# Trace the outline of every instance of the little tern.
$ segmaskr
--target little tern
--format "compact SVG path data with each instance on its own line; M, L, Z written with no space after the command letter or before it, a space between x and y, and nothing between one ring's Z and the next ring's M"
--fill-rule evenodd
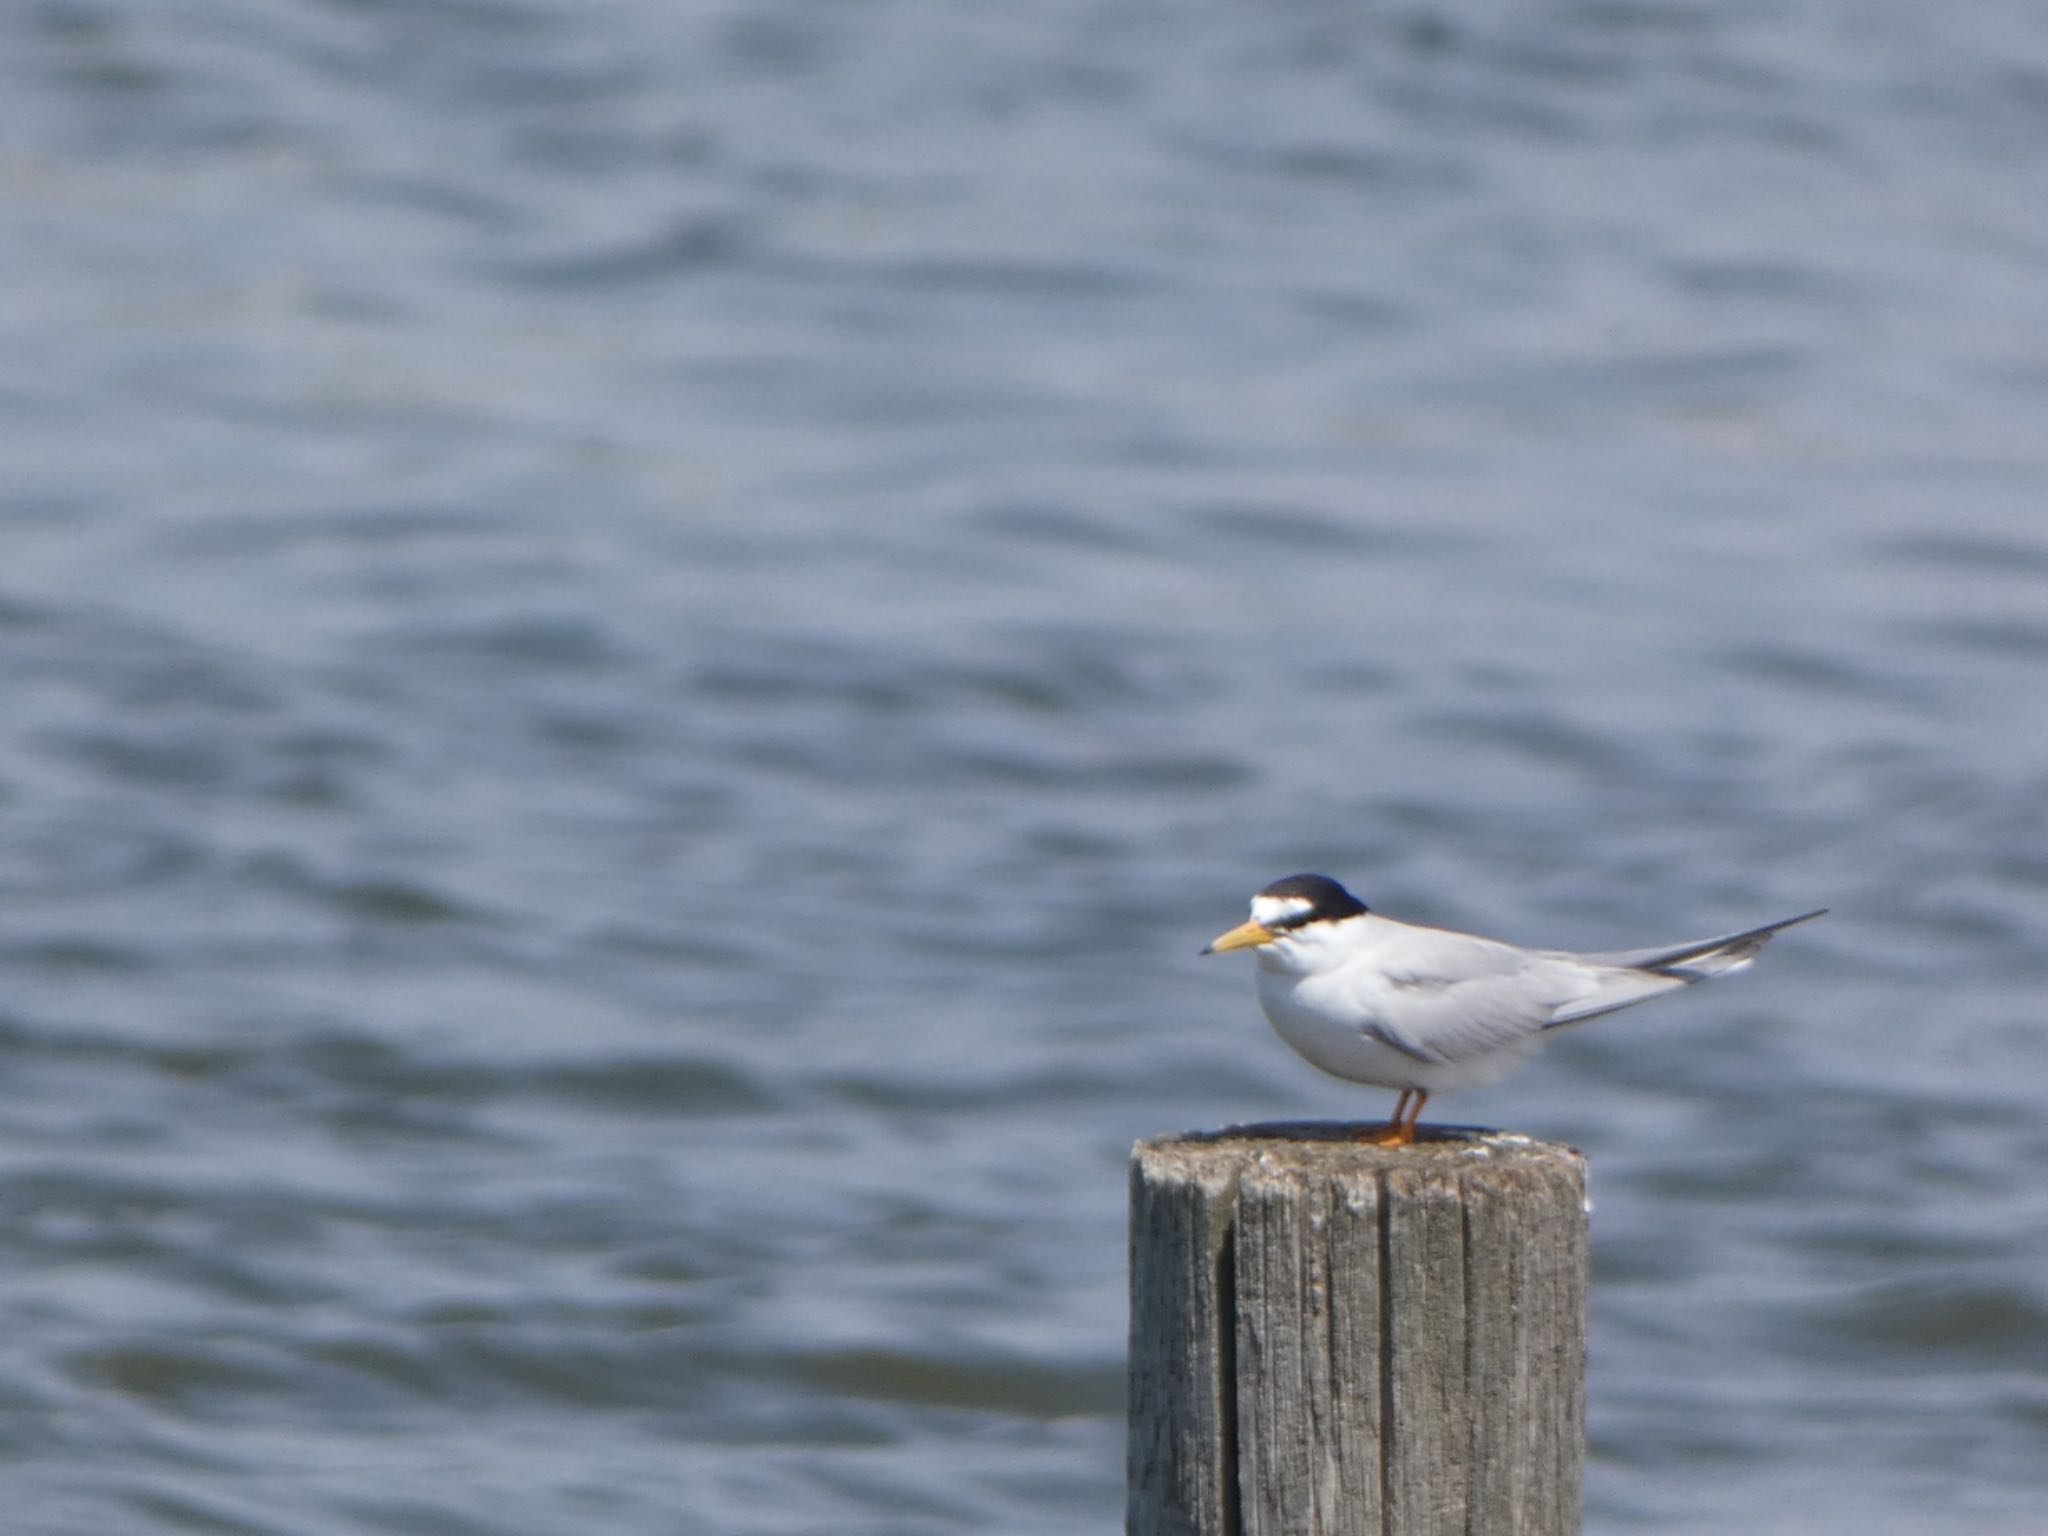
M1213 939L1203 954L1256 949L1259 1001L1279 1037L1312 1065L1336 1077L1400 1091L1391 1121L1368 1139L1390 1146L1412 1143L1422 1109L1432 1095L1497 1083L1532 1059L1555 1031L1745 967L1776 932L1824 914L1821 909L1721 937L1607 953L1533 949L1450 930L1407 924L1375 914L1340 883L1323 875L1299 874L1273 882L1251 897L1249 920Z

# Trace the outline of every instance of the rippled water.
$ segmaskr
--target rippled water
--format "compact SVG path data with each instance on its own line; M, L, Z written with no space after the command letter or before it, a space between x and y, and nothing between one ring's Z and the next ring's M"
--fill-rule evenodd
M1259 1022L1243 967L1193 954L1270 877L1320 867L1395 914L1568 946L1649 943L1833 905L1742 979L1577 1033L1519 1079L1445 1109L1586 1147L1597 1183L1590 1532L2033 1533L2048 1508L2047 845L2048 18L2028 4L1615 4L683 4L641 0L36 0L0 10L0 420L0 1478L20 1529L41 1533L1104 1532L1121 1519L1123 1157L1137 1136L1256 1117L1381 1114L1385 1098L1315 1078Z

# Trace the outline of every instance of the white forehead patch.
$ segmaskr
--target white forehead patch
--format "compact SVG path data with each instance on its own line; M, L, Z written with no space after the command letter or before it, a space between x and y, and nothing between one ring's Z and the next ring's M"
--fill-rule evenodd
M1267 928L1278 928L1302 918L1312 909L1312 903L1301 897L1274 897L1261 894L1253 897L1250 904L1250 914L1253 920Z

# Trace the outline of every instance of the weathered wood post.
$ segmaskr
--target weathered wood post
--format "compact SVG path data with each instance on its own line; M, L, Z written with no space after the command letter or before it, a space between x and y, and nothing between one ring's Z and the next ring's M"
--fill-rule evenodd
M1132 1164L1127 1536L1496 1536L1576 1536L1580 1522L1588 1254L1585 1163L1572 1149L1501 1134L1434 1137L1400 1149L1357 1143L1335 1126L1270 1126L1139 1143Z

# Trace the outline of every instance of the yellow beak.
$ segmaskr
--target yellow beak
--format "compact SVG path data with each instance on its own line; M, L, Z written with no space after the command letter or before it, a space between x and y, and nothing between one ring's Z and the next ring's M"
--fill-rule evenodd
M1216 937L1201 953L1205 955L1263 945L1273 941L1280 936L1272 930L1255 921L1248 921Z

